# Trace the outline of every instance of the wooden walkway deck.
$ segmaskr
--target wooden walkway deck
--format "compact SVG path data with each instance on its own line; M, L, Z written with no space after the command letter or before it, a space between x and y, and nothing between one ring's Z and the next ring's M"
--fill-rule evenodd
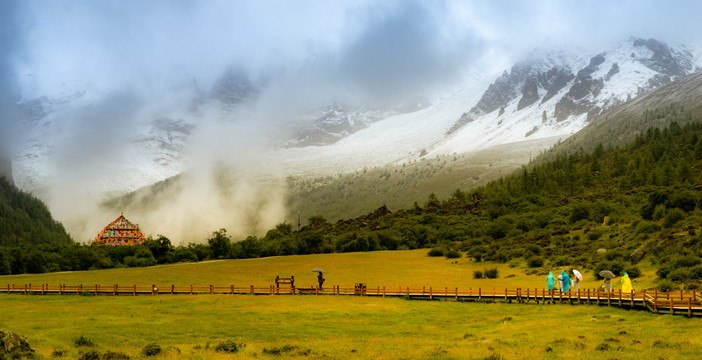
M321 290L315 287L301 288L277 288L273 285L266 287L238 286L191 285L187 286L163 285L140 286L134 285L88 285L9 284L0 286L0 293L34 295L125 295L204 294L305 295L337 295L387 297L400 297L419 300L448 300L481 302L496 301L543 304L565 304L576 305L585 304L644 310L659 314L681 315L691 317L702 317L702 294L697 292L658 292L657 290L626 293L619 291L606 292L596 289L581 289L576 292L549 291L545 289L526 289L440 288L424 287L420 289L405 287L350 287L332 286Z

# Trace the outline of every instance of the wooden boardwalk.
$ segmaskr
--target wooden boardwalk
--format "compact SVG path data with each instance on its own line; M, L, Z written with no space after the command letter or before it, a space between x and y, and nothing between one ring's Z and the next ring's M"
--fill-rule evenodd
M576 292L562 292L555 290L551 292L545 289L494 289L473 288L463 289L446 287L442 288L424 287L420 289L405 287L350 287L332 286L321 290L316 287L300 288L276 288L273 284L267 287L241 286L190 285L186 286L166 285L139 286L135 285L88 285L9 284L0 286L0 293L34 295L125 295L204 294L303 295L336 295L386 297L400 297L419 300L448 300L481 302L496 301L543 304L565 304L576 305L585 304L644 310L659 314L681 315L689 317L702 317L702 293L677 291L673 292L658 292L657 290L626 293L619 291L606 292L596 289L581 289Z

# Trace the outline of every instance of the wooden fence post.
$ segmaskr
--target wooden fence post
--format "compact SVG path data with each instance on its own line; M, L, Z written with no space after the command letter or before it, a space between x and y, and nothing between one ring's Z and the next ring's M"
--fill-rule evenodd
M136 284L134 284L133 287L133 295L136 296Z
M632 288L630 296L630 306L633 310L635 304L634 301L634 291Z
M174 284L172 284L171 287L171 294L174 294Z

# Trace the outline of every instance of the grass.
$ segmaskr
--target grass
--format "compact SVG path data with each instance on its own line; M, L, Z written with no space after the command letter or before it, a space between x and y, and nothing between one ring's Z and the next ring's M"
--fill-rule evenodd
M276 274L282 277L295 276L298 288L316 285L316 274L310 270L317 268L325 269L326 287L337 285L349 288L357 282L364 282L370 287L412 287L459 288L464 289L481 287L486 289L523 288L542 288L546 286L546 276L550 270L557 276L565 267L538 269L541 274L527 275L525 263L513 268L508 264L474 262L467 258L451 259L427 256L428 249L307 255L247 259L210 261L198 263L184 263L141 268L113 269L89 271L0 276L0 286L5 284L46 283L52 285L64 284L107 285L111 284L149 286L153 284L163 287L173 284L183 286L192 284L203 285L267 286L273 284ZM643 276L633 282L637 290L655 286L655 271L642 264ZM473 271L498 268L499 279L473 279ZM581 284L581 288L597 288L602 282L596 281L590 271L580 269L586 278ZM615 290L618 283L615 279Z
M227 358L226 354L214 351L217 344L229 341L246 344L235 357L245 359L258 357L271 358L270 349L289 349L285 354L307 353L308 358L344 358L367 359L435 358L442 359L484 358L495 353L509 359L557 358L636 359L644 355L651 358L693 358L702 352L702 338L690 335L699 330L699 319L655 315L642 312L584 306L485 304L337 296L257 296L235 295L110 297L46 296L0 295L3 315L0 326L28 336L31 344L41 355L47 357L55 350L65 350L68 358L77 357L79 349L73 345L73 340L83 335L96 344L90 350L121 352L135 358L141 358L140 352L147 344L156 343L165 349L162 358L183 359ZM610 343L610 351L600 351L595 349L602 343Z
M341 296L170 295L148 296L26 296L0 294L0 327L27 336L31 345L44 358L64 351L64 358L78 358L81 351L122 353L137 359L146 358L141 351L149 344L157 344L164 350L156 359L259 359L288 357L369 359L483 359L492 356L508 359L534 359L589 358L593 359L694 358L702 351L702 338L696 336L701 320L585 305L580 306L488 303L479 304L448 301L409 301L396 298L377 298ZM426 256L426 250L294 256L244 260L232 260L126 269L10 276L0 276L0 283L133 284L144 285L231 284L272 285L275 275L295 275L299 286L315 285L316 275L311 270L318 267L327 270L327 285L351 286L356 282L365 282L370 286L429 286L501 288L543 287L544 275L526 275L524 265L474 263L465 258L453 259ZM499 279L472 279L472 271L498 267ZM214 350L232 343L245 344L234 354ZM76 347L75 342L82 337L95 344L92 348ZM583 285L595 287L599 282L587 279ZM649 274L639 284L648 284L654 276Z

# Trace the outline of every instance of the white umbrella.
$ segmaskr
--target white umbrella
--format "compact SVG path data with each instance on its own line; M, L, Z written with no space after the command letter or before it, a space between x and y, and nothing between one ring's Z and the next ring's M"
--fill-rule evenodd
M583 278L581 273L577 270L573 270L574 275L578 278L578 280L582 281Z

